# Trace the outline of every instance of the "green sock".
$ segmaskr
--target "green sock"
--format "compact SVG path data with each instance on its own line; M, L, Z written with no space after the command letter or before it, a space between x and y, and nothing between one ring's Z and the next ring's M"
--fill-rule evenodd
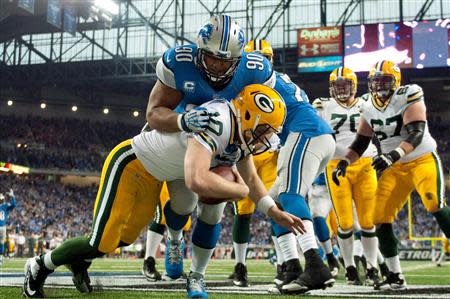
M440 210L440 211L433 213L433 215L437 221L441 229L444 233L447 238L450 238L450 209L449 207L445 207Z
M248 215L236 215L235 217L235 221L234 221L232 234L233 240L236 243L242 244L243 243L248 243L250 238L250 225L251 215L246 214Z
M70 264L79 260L92 259L96 258L105 254L100 252L97 249L92 247L89 243L89 237L77 237L68 240L55 249L51 253L51 260L54 265L58 266L63 265Z
M393 231L393 227L391 223L383 223L376 229L378 240L379 238L379 247L381 252L385 258L393 257L397 255L398 255L398 244L399 242Z

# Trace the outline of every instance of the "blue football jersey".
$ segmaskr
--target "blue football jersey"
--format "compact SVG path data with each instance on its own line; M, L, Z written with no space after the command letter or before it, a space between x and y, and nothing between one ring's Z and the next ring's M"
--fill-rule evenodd
M261 55L255 52L246 53L244 52L231 81L222 90L216 90L209 85L208 82L196 65L197 50L197 46L193 45L186 45L169 49L163 55L157 65L156 70L157 77L162 83L183 93L182 101L176 109L177 112L183 112L188 105L200 105L208 101L216 99L221 99L230 100L237 96L240 91L246 86L252 84L264 84L273 87L275 83L275 75L271 63Z
M322 186L326 185L325 174L323 171L315 180L313 183L313 185L318 185Z
M16 207L16 199L13 197L11 201L0 205L0 226L6 226L6 222L8 218L8 216L11 210L15 207Z
M283 127L283 130L280 135L280 143L283 145L287 137L290 132L301 132L305 137L309 138L327 134L332 134L333 130L331 128L317 113L314 107L310 104L306 93L290 80L289 76L283 73L275 72L276 78L275 90L281 95L285 102L287 111L286 121Z

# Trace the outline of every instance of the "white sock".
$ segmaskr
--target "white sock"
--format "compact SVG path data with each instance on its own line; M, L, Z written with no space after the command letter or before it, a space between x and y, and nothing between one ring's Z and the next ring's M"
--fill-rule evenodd
M174 230L167 226L168 232L168 236L170 240L181 240L182 238L182 229L180 230Z
M297 236L297 240L303 253L311 249L318 249L318 245L317 244L315 235L314 230L313 222L309 220L303 220L303 221L306 231L304 234L298 234Z
M360 239L354 239L353 253L355 257L356 256L362 257L363 255L363 247L362 243Z
M146 260L149 256L155 258L156 252L159 247L160 244L163 237L163 235L150 230L148 230L147 233L146 247L145 258Z
M295 237L293 233L288 233L276 238L278 239L278 243L284 259L284 261L288 261L292 259L299 259L299 257L297 249L297 242Z
M349 237L345 239L342 239L338 234L338 241L340 249L340 252L344 260L345 267L353 266L356 267L354 260L353 253L353 248L354 242L353 233L352 229L348 230L349 231L344 231L339 228L339 233L344 234L352 233L351 237Z
M44 264L47 269L51 270L55 270L58 266L57 266L53 263L51 259L51 255L52 251L48 251L44 256Z
M199 247L194 244L192 244L192 260L190 268L190 271L199 273L203 275L205 274L206 268L208 263L215 248L211 249L207 249Z
M321 246L323 249L325 253L325 254L329 254L333 252L332 243L331 244L331 239L328 239L328 240L324 242L320 242Z
M395 255L397 256L386 258L385 259L386 263L390 271L394 273L402 273L400 262L399 255Z
M248 244L249 243L239 243L233 242L234 249L235 253L235 258L236 264L239 263L246 264L246 255Z
M276 236L272 236L272 238L274 245L275 250L277 259L277 264L280 265L285 261L285 260Z
M362 235L361 240L362 245L365 257L367 262L367 268L377 267L377 261L378 243L378 239L376 236L370 237L366 237ZM364 234L364 232L371 233L375 233L375 226L373 229L369 230L363 230L361 234Z
M379 249L377 249L377 260L379 265L385 263L385 261L384 257Z

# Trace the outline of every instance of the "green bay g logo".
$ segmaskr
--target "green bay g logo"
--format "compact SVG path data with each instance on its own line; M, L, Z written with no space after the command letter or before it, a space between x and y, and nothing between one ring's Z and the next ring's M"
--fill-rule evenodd
M254 96L254 100L257 107L261 110L266 113L270 113L274 111L274 104L273 102L267 95L263 94L257 94Z

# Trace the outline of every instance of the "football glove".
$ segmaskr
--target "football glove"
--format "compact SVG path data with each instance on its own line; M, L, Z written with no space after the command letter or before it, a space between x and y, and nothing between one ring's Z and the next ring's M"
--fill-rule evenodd
M349 163L348 161L344 160L340 160L340 161L336 167L332 172L332 179L334 183L338 186L340 185L339 178L339 176L345 177L346 173L346 168L348 167Z
M191 133L194 132L202 132L206 130L209 126L210 118L217 115L217 113L209 113L205 107L197 106L199 107L195 107L179 116L179 126L183 131Z
M219 161L220 165L231 166L232 166L238 162L244 157L243 152L241 148L235 144L229 144L222 154L219 155L215 158Z
M378 172L381 172L388 168L397 161L401 158L401 156L397 150L393 150L388 153L378 155L373 158L372 165L374 169Z

